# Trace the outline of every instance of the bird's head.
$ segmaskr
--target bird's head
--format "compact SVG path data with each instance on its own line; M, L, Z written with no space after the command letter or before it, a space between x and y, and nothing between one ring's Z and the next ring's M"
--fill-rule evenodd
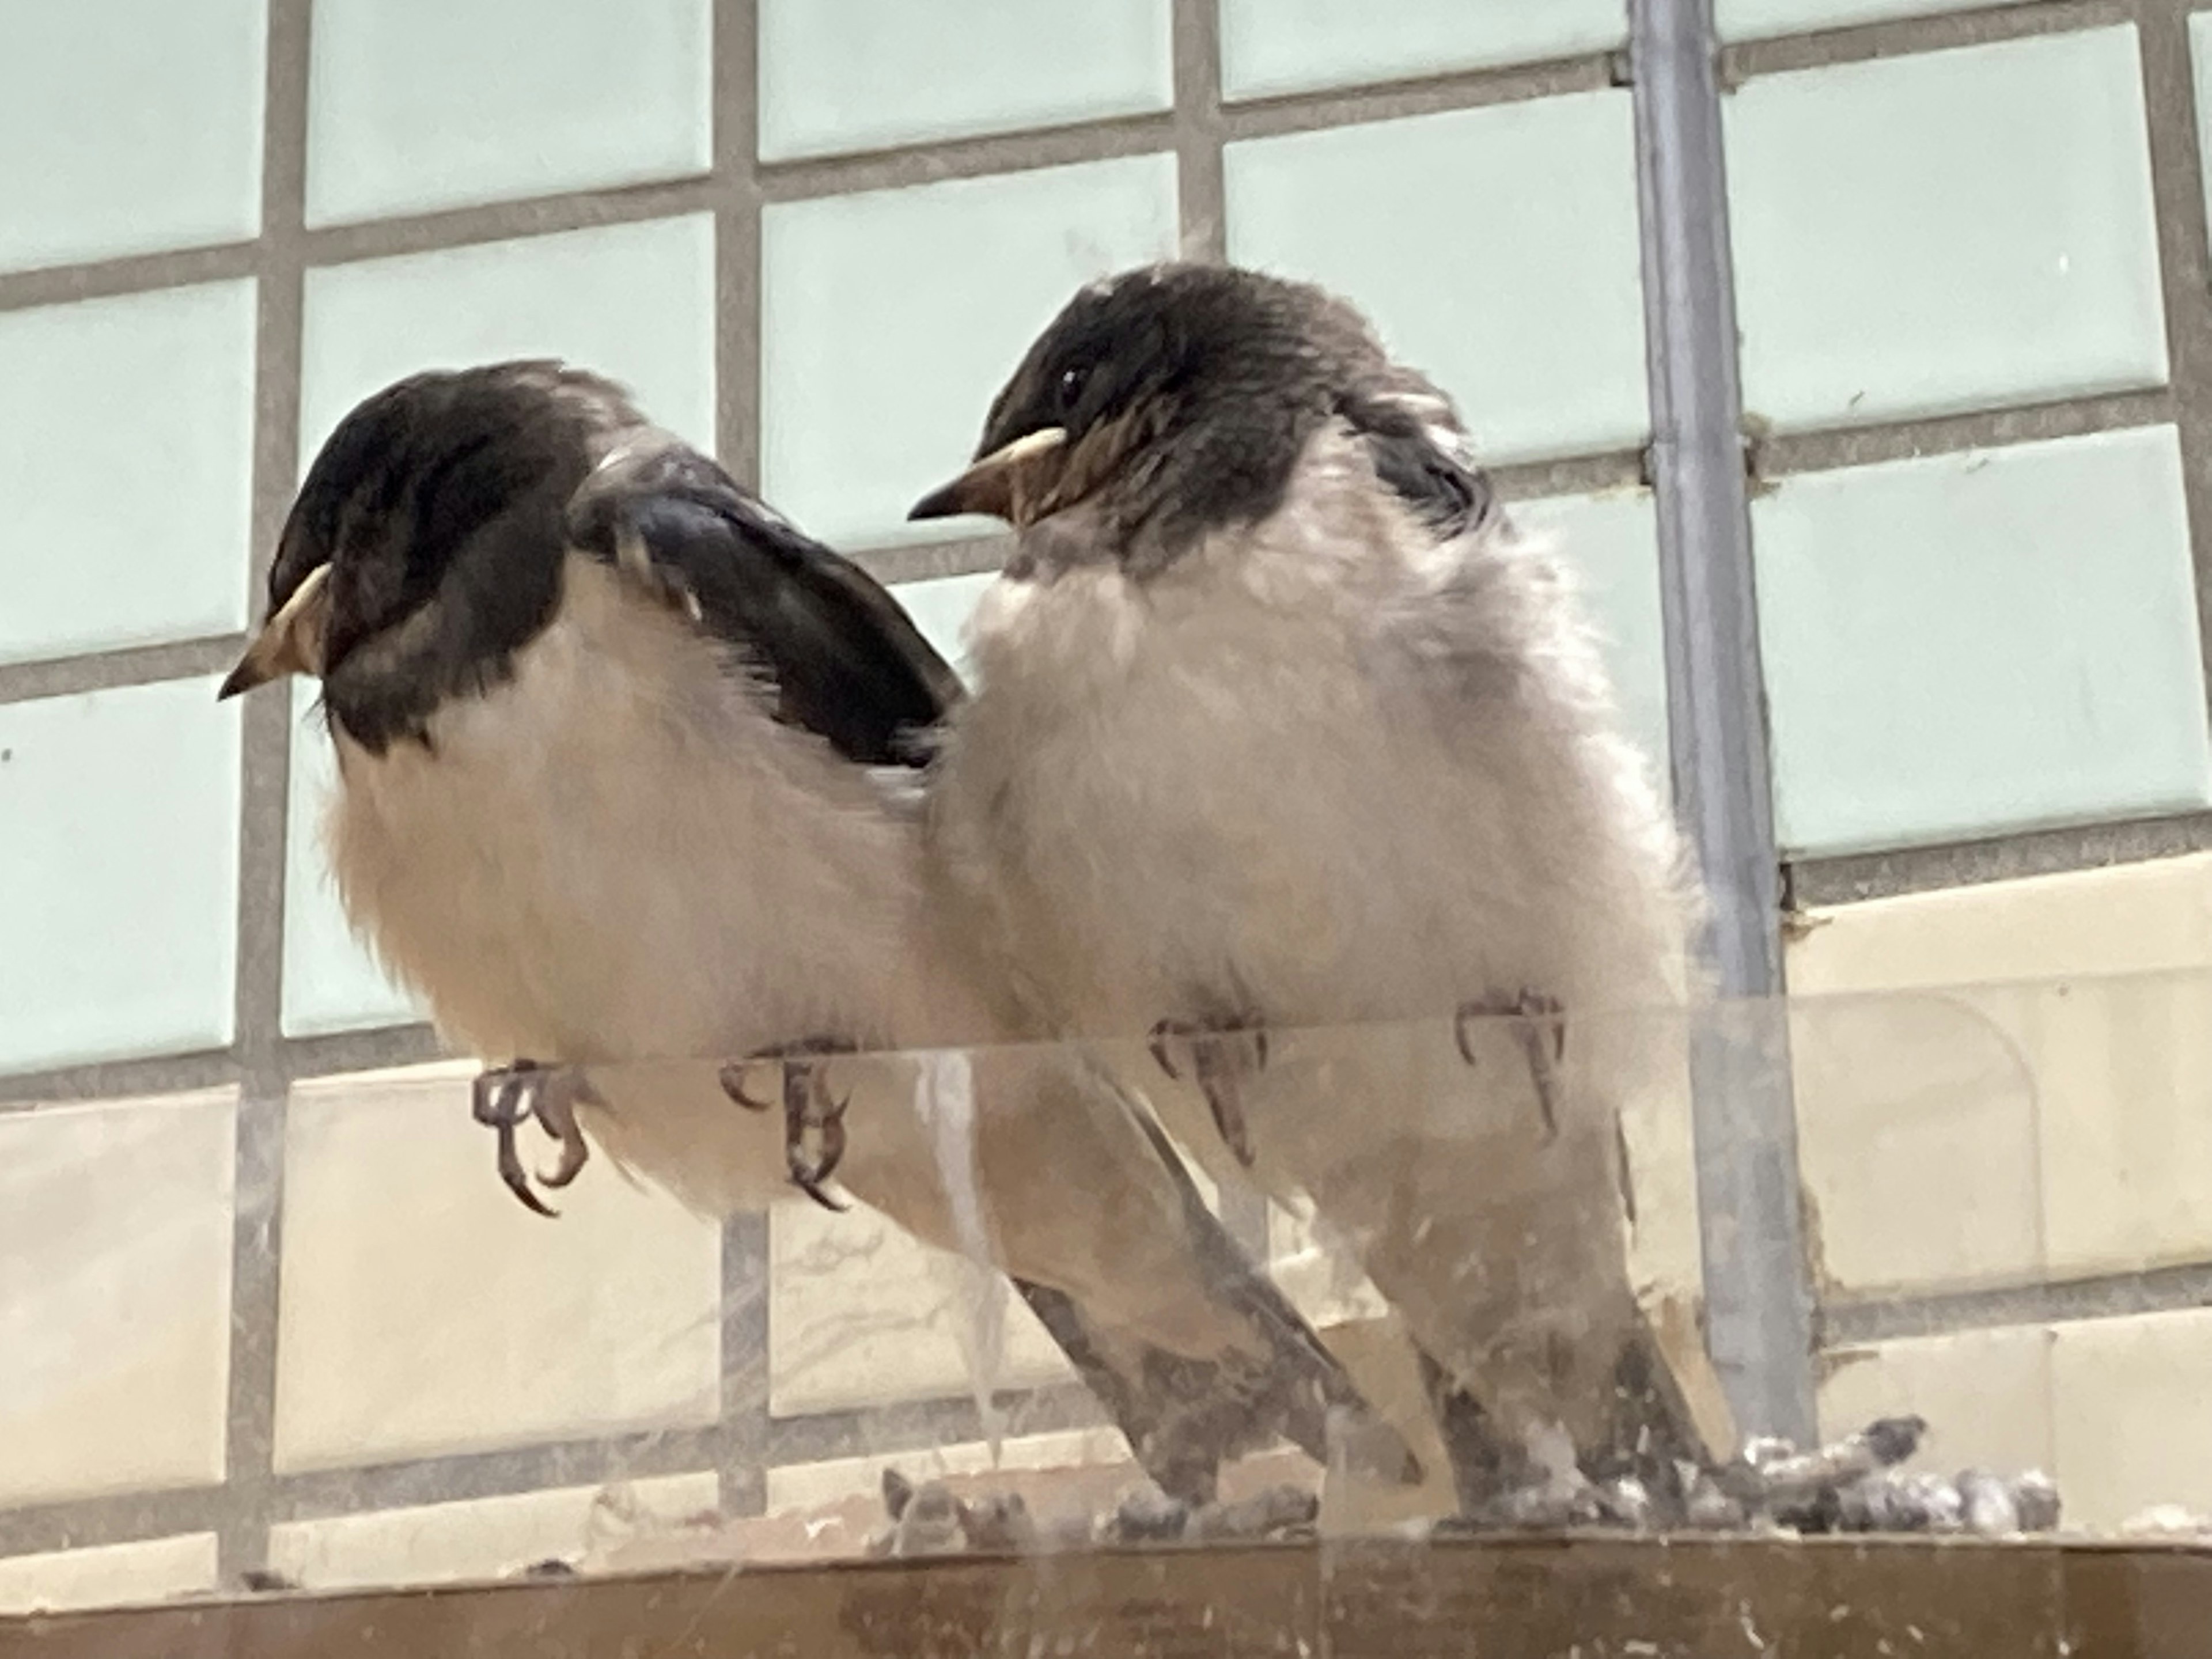
M558 603L565 507L617 434L645 425L624 392L610 382L551 361L531 361L414 375L371 396L345 416L319 453L287 518L269 577L267 617L218 694L224 698L296 672L321 677L331 717L372 750L415 732L443 696L499 678L513 653L546 624Z
M974 464L911 509L916 520L975 512L1001 518L1023 531L1078 507L1089 509L1097 537L1126 559L1139 546L1168 556L1216 527L1262 517L1279 502L1306 441L1349 400L1388 380L1394 371L1371 331L1351 307L1309 285L1229 267L1172 263L1129 270L1081 289L1035 342L992 405Z

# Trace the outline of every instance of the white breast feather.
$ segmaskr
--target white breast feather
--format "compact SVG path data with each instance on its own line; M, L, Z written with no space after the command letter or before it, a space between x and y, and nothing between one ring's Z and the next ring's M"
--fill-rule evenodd
M994 1034L985 1001L939 933L917 877L918 828L878 783L812 736L777 724L720 658L674 616L635 598L605 567L572 557L559 619L517 655L511 681L444 707L429 724L430 746L402 743L375 757L339 735L342 782L326 824L331 859L349 915L393 972L422 994L447 1037L485 1058L587 1062L608 1109L587 1113L587 1127L606 1152L703 1212L718 1215L790 1197L780 1115L741 1110L718 1087L714 1061L803 1036L833 1036L884 1048L977 1042ZM975 1159L992 1205L993 1243L1008 1272L1075 1293L1100 1323L1195 1356L1255 1342L1249 1326L1216 1300L1188 1255L1177 1195L1124 1113L1048 1050L978 1055ZM908 1060L833 1060L835 1086L852 1095L841 1182L930 1244L962 1249ZM1086 1182L1073 1194L1052 1177L1054 1167L1082 1169Z
M1614 1126L1641 1095L1676 1085L1688 902L1675 836L1641 758L1619 738L1602 666L1562 574L1543 547L1492 527L1440 548L1376 483L1363 444L1341 430L1315 441L1281 508L1261 524L1225 533L1140 586L1109 565L1075 566L1043 582L1000 583L977 611L971 641L982 690L957 717L933 811L933 851L1044 1013L1060 1026L1101 1037L1144 1033L1157 1018L1249 1012L1280 1028L1425 1018L1425 1039L1374 1033L1275 1041L1267 1069L1244 1082L1260 1177L1284 1198L1310 1197L1428 1346L1516 1422L1559 1403L1556 1332L1607 1367L1617 1345L1583 1340L1631 1317ZM1501 1035L1471 1070L1453 1053L1444 1018L1461 1001L1528 989L1568 1008L1569 1077L1559 1136L1544 1132L1526 1073ZM1194 1091L1158 1095L1179 1135L1224 1176L1234 1167ZM1576 1379L1575 1423L1609 1399L1610 1376Z

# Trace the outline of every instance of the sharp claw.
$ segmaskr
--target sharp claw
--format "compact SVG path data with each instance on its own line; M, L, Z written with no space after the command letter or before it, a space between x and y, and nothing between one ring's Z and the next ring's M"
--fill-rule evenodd
M825 1110L811 1121L819 1137L820 1152L811 1173L816 1182L827 1181L838 1167L847 1146L847 1137L842 1121L850 1103L850 1096L828 1102ZM818 1089L821 1075L817 1073L813 1080ZM826 1087L819 1091L827 1101Z
M733 1102L748 1109L763 1113L771 1110L775 1103L757 1097L749 1092L744 1084L748 1072L760 1060L757 1058L723 1065L719 1073L720 1086Z
M501 1179L518 1200L532 1212L547 1218L557 1218L558 1212L549 1206L532 1191L527 1173L523 1167L515 1144L514 1122L507 1121L495 1124L498 1138L496 1162Z
M1471 1067L1478 1064L1469 1033L1470 1024L1481 1012L1477 1005L1464 1005L1456 1012L1454 1024L1454 1033L1455 1046L1464 1062Z
M1556 1065L1565 1059L1565 1028L1560 1005L1554 999L1524 991L1511 1000L1494 998L1462 1005L1455 1016L1455 1043L1464 1061L1471 1066L1478 1064L1470 1034L1471 1023L1481 1017L1511 1016L1515 1021L1516 1031L1529 1070L1548 1139L1558 1135Z
M803 1059L849 1051L851 1045L835 1039L823 1038L779 1045L720 1068L719 1085L734 1103L756 1112L767 1112L780 1105L784 1120L787 1166L791 1182L823 1207L843 1213L849 1206L822 1190L842 1159L848 1143L842 1123L851 1097L832 1098L823 1083L821 1066ZM751 1066L771 1060L778 1062L781 1076L781 1102L755 1097L745 1086L745 1077ZM808 1131L817 1132L822 1152L816 1160L807 1158Z
M1242 1166L1249 1169L1254 1164L1255 1158L1241 1105L1235 1098L1230 1086L1206 1090L1209 1105L1218 1132Z
M550 1171L540 1171L538 1176L539 1184L552 1188L562 1188L572 1183L587 1163L589 1156L588 1144L571 1118L560 1137L561 1152L556 1166Z
M538 1197L519 1152L515 1132L526 1118L534 1118L549 1135L561 1142L561 1155L554 1171L538 1176L538 1184L557 1188L571 1184L589 1159L589 1146L573 1115L576 1100L599 1101L583 1076L520 1058L511 1065L482 1073L472 1083L471 1115L476 1121L496 1131L496 1168L502 1182L520 1203L535 1213L553 1219L560 1213Z
M1172 1080L1182 1081L1182 1074L1171 1058L1170 1039L1192 1039L1196 1079L1207 1100L1218 1132L1243 1165L1249 1168L1255 1163L1247 1123L1235 1091L1236 1062L1223 1056L1222 1045L1225 1038L1241 1035L1250 1038L1255 1070L1264 1068L1269 1061L1269 1042L1266 1025L1255 1017L1243 1016L1212 1025L1188 1024L1172 1018L1161 1019L1152 1027L1149 1040L1151 1053L1164 1073Z
M1255 1161L1248 1126L1237 1091L1237 1078L1233 1066L1223 1064L1217 1050L1209 1045L1200 1049L1199 1080L1219 1135L1243 1167L1250 1168Z
M1172 1080L1181 1081L1182 1073L1171 1059L1169 1046L1170 1038L1187 1035L1186 1029L1177 1022L1164 1018L1156 1023L1150 1034L1149 1047L1152 1056L1164 1073Z
M551 1172L540 1172L537 1179L544 1186L558 1188L572 1183L589 1159L589 1146L574 1116L574 1104L580 1100L603 1104L581 1073L568 1073L557 1082L548 1078L538 1090L532 1110L541 1127L561 1144L558 1162Z

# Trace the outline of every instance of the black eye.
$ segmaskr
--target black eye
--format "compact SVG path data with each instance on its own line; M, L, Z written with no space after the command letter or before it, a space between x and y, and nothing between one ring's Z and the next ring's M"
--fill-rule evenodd
M1086 371L1080 367L1071 367L1062 371L1056 382L1055 392L1057 405L1063 416L1072 412L1081 395L1087 380Z

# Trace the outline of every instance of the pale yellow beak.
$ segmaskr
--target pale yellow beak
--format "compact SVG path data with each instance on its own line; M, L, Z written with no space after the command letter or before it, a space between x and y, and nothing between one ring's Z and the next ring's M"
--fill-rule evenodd
M296 673L319 674L324 665L325 637L329 615L327 563L314 568L281 608L263 626L218 691L218 700L227 699L263 684Z
M1048 496L1063 469L1068 435L1063 428L1051 427L1029 433L975 462L959 477L927 495L909 511L908 520L921 520L979 513L996 517L1019 527L1037 515L1036 509Z

